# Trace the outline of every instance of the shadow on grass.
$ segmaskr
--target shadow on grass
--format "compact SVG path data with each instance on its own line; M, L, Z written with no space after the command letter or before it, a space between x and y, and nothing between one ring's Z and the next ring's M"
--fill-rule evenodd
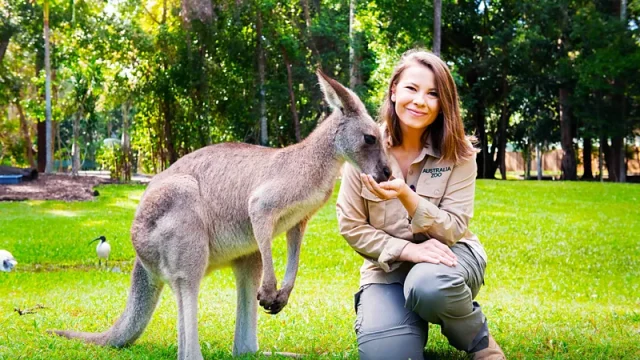
M97 262L94 264L83 263L65 264L55 264L51 263L45 264L21 264L17 271L18 272L31 273L54 272L74 271L89 272L103 272L126 273L130 273L133 268L133 260L122 260L118 261L114 260L108 262L108 267L104 262L99 266Z

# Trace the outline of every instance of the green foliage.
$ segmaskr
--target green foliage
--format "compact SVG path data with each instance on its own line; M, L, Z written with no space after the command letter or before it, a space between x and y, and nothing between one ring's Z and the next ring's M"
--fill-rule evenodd
M257 19L261 15L265 76L265 108L268 124L269 146L279 147L295 143L294 111L304 138L328 110L322 99L314 72L319 67L345 84L350 83L349 46L354 45L358 83L355 89L374 117L387 89L387 80L398 57L405 50L416 47L431 48L434 12L431 2L377 0L356 2L353 44L349 41L349 0L298 0L253 2L224 0L212 3L214 15L210 22L186 21L180 16L180 1L146 3L136 0L120 2L51 0L52 65L55 70L53 112L60 140L56 145L57 154L70 154L74 116L81 115L79 137L83 154L92 159L101 140L127 133L145 171L159 172L181 156L209 144L227 141L259 142L260 124ZM573 0L561 1L444 1L442 7L442 55L453 71L461 95L466 131L479 136L488 174L480 174L492 178L497 148L509 142L522 149L537 143L560 142L559 90L568 90L571 111L573 139L630 136L640 125L640 9L636 1L629 1L625 21L620 21L618 2ZM9 0L0 13L0 45L9 38L6 54L0 64L0 110L22 103L32 134L36 123L44 118L43 90L42 9L37 3L22 0ZM3 150L13 149L11 157L20 159L19 145L6 143ZM125 124L120 107L129 103L131 116ZM504 113L508 120L503 132L499 125ZM0 112L0 122L9 122L5 110Z
M123 181L130 179L130 174L126 174L124 164L125 160L125 155L120 144L115 143L108 146L102 146L99 150L96 159L101 166L101 168L110 171L110 178L114 180Z
M640 285L640 249L633 240L640 231L638 193L635 185L590 183L499 181L480 180L477 189L475 215L470 229L479 236L489 256L485 284L477 298L488 318L491 331L510 359L634 359L640 357L637 339L640 320L637 304ZM0 287L7 295L0 297L0 317L4 319L0 342L0 358L59 359L101 358L108 359L175 359L177 351L175 299L167 288L148 328L136 344L123 349L103 348L46 334L47 329L71 329L85 331L105 331L124 310L134 254L129 238L129 230L135 209L144 190L144 186L100 186L101 196L90 202L29 201L0 204L1 248L11 251L20 263L13 273L0 273ZM305 238L296 288L286 309L276 316L259 314L259 339L262 351L285 351L307 354L311 358L358 358L357 346L353 328L353 294L358 288L359 267L363 261L338 234L335 211L336 190L330 202L310 221ZM199 323L200 339L205 358L230 358L234 327L235 295L233 275L229 269L212 272L202 284L199 301ZM437 326L431 325L427 353L434 358L463 359L467 356L449 346ZM122 273L98 269L94 246L86 243L100 235L105 235L112 246L110 265L122 269ZM281 279L285 270L286 240L282 235L274 241L274 259L277 275ZM12 309L34 307L38 302L46 307L35 314L20 316Z

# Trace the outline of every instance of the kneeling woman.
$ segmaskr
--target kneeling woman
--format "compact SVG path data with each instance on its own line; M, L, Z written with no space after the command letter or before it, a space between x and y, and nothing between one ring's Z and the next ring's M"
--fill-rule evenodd
M386 142L393 174L391 181L378 184L368 175L362 174L348 164L345 168L337 205L338 219L341 233L352 247L366 259L361 269L360 291L356 295L357 318L355 328L357 334L360 357L364 359L422 359L430 323L438 324L451 345L472 354L474 359L504 359L503 352L489 333L485 316L474 299L483 283L487 255L477 237L467 229L473 213L476 167L476 151L465 137L456 87L447 65L438 57L428 52L414 50L405 53L393 72L380 115L383 124L379 141Z

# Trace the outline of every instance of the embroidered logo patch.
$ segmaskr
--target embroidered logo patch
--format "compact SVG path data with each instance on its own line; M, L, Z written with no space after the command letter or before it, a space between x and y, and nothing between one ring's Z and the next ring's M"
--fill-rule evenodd
M431 174L431 178L441 177L443 172L451 171L451 167L449 166L447 167L425 168L422 172L424 173Z

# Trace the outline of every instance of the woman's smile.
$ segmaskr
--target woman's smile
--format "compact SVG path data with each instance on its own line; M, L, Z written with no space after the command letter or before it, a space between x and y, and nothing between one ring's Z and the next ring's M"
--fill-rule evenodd
M407 108L408 112L412 115L416 117L421 117L428 114L425 112L409 108Z

